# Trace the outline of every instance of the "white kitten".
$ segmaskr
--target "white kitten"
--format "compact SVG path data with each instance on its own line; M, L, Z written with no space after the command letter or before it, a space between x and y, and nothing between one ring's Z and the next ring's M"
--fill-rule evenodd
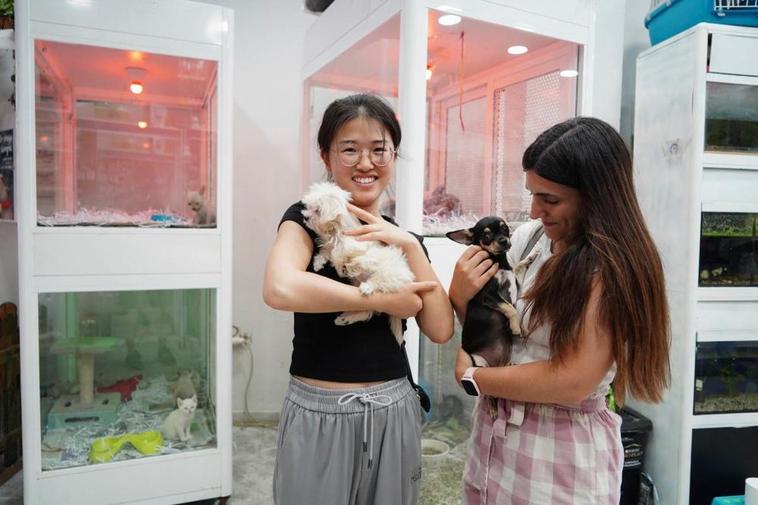
M191 438L190 429L197 405L197 397L193 396L185 399L179 398L176 401L178 408L170 413L166 418L164 422L162 431L165 438L169 440L177 440L185 442Z

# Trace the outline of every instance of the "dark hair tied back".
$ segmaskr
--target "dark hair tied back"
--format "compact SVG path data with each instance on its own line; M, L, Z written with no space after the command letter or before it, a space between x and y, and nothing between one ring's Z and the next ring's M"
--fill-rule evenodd
M342 126L353 119L360 117L368 118L378 122L389 134L395 149L399 148L401 137L401 129L395 113L388 103L376 96L367 94L355 94L334 101L329 105L324 113L317 139L320 151L324 153L329 151L337 133Z

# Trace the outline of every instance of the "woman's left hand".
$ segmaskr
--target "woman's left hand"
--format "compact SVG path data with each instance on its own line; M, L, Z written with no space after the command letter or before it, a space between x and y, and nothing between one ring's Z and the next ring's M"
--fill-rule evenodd
M455 372L455 378L459 385L461 385L461 379L466 370L470 367L475 366L470 355L460 347L458 351L456 359Z
M389 245L395 245L407 252L409 248L419 243L411 234L397 226L392 224L387 221L351 204L348 204L348 210L360 220L368 224L355 229L346 231L345 234L353 237L360 241L379 241Z

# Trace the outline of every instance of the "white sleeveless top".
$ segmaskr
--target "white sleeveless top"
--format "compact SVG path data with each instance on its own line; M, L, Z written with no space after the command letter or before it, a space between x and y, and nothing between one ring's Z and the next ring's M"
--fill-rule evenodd
M550 325L542 325L529 334L527 339L515 339L512 349L511 359L512 363L519 364L550 359L550 349L549 345ZM519 296L516 303L516 309L522 316L522 328L528 328L530 312L526 310L526 303L521 296L532 286L539 270L548 258L552 257L551 248L551 241L544 233L537 242L533 249L538 255L527 271L525 277L524 282L519 291ZM539 220L534 220L517 227L511 238L512 245L508 254L512 265L516 265L519 261L526 246L536 229L541 225ZM616 374L616 366L614 362L596 389L588 398L604 397Z

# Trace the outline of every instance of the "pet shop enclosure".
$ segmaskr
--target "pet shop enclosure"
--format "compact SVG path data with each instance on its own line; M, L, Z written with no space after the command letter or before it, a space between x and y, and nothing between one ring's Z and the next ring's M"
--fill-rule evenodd
M24 433L24 496L30 503L83 504L122 503L177 503L231 495L231 345L228 337L231 326L231 79L233 14L229 9L181 0L131 2L127 10L119 1L73 2L37 0L17 3L17 86L19 271ZM189 439L168 428L180 425L189 429Z
M672 384L661 405L633 405L655 424L655 434L648 445L646 470L652 474L661 494L661 501L670 504L708 505L715 496L742 495L745 478L758 474L758 260L758 82L758 28L700 24L640 54L637 64L634 161L636 182L642 208L662 257L671 312L672 344L671 360Z
M385 0L363 1L337 0L312 26L307 34L304 76L303 153L303 185L325 177L315 138L324 109L333 99L357 92L368 92L385 97L396 110L404 131L394 181L385 202L384 214L394 214L404 227L424 233L434 268L445 286L462 247L438 236L449 230L468 226L484 215L499 214L515 225L528 219L530 196L525 190L520 158L528 145L545 128L578 114L598 116L617 126L620 107L623 1L558 0L526 2L507 0ZM419 343L416 327L406 333L412 366L433 396L435 420L455 429L468 400L455 383L451 373L456 347Z

